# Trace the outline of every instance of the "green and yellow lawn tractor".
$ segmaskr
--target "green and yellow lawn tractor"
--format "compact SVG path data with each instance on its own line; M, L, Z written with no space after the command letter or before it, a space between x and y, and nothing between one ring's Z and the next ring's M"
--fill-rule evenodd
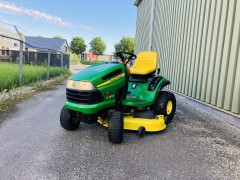
M97 122L108 128L108 133L109 141L113 143L121 143L123 139L123 133L124 129L129 130L136 130L141 137L147 132L155 132L163 130L166 128L166 124L172 120L176 109L176 100L173 93L161 90L171 83L164 77L159 75L160 69L157 69L158 56L156 52L141 52L137 56L131 53L123 52L117 52L116 55L121 59L122 63L116 62L109 62L96 64L84 69L73 75L68 79L66 91L66 102L61 112L60 119L61 126L65 129L70 130L76 130L79 126L80 122L89 123L89 124ZM128 68L127 63L133 59L136 58L133 67Z

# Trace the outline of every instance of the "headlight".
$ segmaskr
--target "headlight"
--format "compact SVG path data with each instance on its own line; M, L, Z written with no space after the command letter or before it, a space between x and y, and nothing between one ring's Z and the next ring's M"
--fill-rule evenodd
M67 88L71 89L82 90L94 90L95 88L92 83L83 81L78 81L68 80L67 83Z

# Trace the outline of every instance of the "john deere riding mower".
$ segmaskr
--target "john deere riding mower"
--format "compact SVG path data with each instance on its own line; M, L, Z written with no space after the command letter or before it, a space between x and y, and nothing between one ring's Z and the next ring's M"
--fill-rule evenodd
M161 90L171 83L164 77L159 75L160 69L157 69L158 56L156 52L142 52L138 54L138 57L132 53L118 52L115 54L121 59L122 63L116 62L109 62L96 64L84 69L73 75L67 80L66 97L66 102L61 112L60 119L61 126L65 129L70 130L76 130L79 126L80 122L89 123L89 124L97 122L108 128L108 133L109 141L113 143L121 143L123 139L123 130L136 130L140 136L144 136L145 132L154 132L163 130L166 128L166 124L172 120L176 109L176 102L174 94ZM133 59L134 57L135 59L134 65L129 70L127 63Z

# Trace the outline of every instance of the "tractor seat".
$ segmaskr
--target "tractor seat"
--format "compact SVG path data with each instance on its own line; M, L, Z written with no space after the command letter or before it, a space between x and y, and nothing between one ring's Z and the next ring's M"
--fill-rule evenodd
M155 73L157 66L158 61L158 57L156 52L146 51L147 52L142 52L138 54L137 59L136 59L134 64L130 69L130 74L133 75L137 75L144 76Z

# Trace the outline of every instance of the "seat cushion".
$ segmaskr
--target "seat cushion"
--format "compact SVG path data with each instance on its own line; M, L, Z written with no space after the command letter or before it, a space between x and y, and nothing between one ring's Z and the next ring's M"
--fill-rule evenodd
M131 74L140 75L146 75L152 73L154 73L156 69L152 69L152 71L151 71L148 69L142 69L144 68L140 69L135 68L137 69L133 68L131 68L130 71Z
M142 52L138 54L137 59L136 59L134 64L133 67L130 68L130 74L143 75L145 75L153 73L156 71L158 59L157 54L156 52L152 52L148 51L146 52Z

